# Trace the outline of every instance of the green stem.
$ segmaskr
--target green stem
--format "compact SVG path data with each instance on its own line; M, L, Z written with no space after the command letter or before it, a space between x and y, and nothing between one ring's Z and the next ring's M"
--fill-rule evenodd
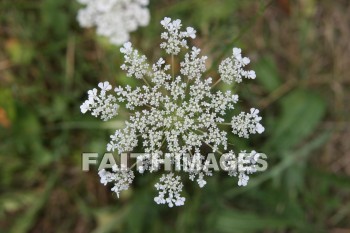
M172 69L172 77L174 81L175 78L174 75L175 77L174 72L175 74L174 69L174 56L173 53L171 57Z
M213 84L211 88L213 88L218 84L221 82L221 78L219 79Z

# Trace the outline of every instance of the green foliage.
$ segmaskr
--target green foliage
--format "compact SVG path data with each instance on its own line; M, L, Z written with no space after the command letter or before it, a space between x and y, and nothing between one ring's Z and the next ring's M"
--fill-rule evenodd
M271 144L272 149L278 152L288 150L302 141L313 132L322 119L326 109L325 103L318 94L316 94L311 91L301 90L296 89L280 100L281 106L281 113L278 119L275 118L273 130L269 136L269 141L266 145L267 148ZM278 144L275 142L278 141Z
M280 86L282 81L281 78L278 73L278 69L274 60L271 56L266 56L262 58L254 65L254 69L259 76L257 80L266 91L271 92L275 90Z

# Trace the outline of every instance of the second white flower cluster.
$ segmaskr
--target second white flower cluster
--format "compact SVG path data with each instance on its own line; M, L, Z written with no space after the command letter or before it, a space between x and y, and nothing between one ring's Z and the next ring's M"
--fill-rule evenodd
M147 0L76 0L80 3L85 5L85 8L79 10L77 18L81 26L87 28L96 27L97 34L108 38L112 44L121 45L129 40L129 34L141 26L145 26L149 24L150 14L147 6L150 2Z

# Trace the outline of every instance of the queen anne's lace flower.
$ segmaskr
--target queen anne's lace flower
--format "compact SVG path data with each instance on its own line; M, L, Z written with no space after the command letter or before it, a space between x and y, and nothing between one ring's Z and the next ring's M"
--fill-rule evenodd
M165 42L161 43L160 47L165 50L168 54L176 55L180 52L181 48L181 47L188 48L186 38L190 38L194 39L196 36L196 31L191 27L187 27L186 31L180 31L182 26L181 22L182 21L178 19L173 21L170 18L166 17L161 21L161 25L167 30L161 34L161 38L165 40Z
M161 157L163 153L159 151L159 152L154 153L150 154L146 153L147 154L141 154L138 156L137 157L137 165L138 165L137 169L139 173L143 173L147 170L150 172L158 171L160 167L160 165L164 163L164 159Z
M257 162L260 157L260 154L253 150L249 154L245 151L241 151L241 152L237 158L235 154L233 151L231 151L223 155L223 159L222 162L224 166L224 170L227 171L229 176L239 177L238 178L238 185L241 186L246 186L248 182L249 178L249 176L247 175L257 172L256 165Z
M149 1L147 0L78 0L78 2L87 6L79 11L77 18L82 27L91 27L96 26L97 30L97 34L108 37L113 44L120 45L129 40L129 33L136 30L140 26L144 26L148 25L150 18L149 10L147 8Z
M100 116L102 120L106 121L117 115L117 113L119 106L116 102L116 98L112 95L107 95L106 93L112 89L112 86L108 83L110 82L105 82L103 83L99 83L98 86L101 89L99 94L98 95L98 90L95 88L91 90L88 91L88 100L87 100L82 104L80 108L82 113L86 113L87 111L91 111L91 114L96 117Z
M133 181L134 177L134 173L130 170L125 167L125 166L121 165L121 167L118 167L118 165L114 164L112 168L112 172L107 171L103 169L99 171L100 181L102 184L106 185L109 183L113 183L114 186L112 187L111 191L115 192L119 198L119 193L124 190L128 190L129 186Z
M261 133L265 130L260 123L261 118L257 109L251 109L251 113L242 113L233 117L231 122L225 122L225 117L229 110L233 110L238 100L238 95L229 91L222 92L212 88L217 84L212 84L212 78L204 78L206 56L201 56L199 48L193 47L184 56L184 60L177 64L167 64L164 58L158 59L154 64L150 64L146 57L133 47L129 41L120 49L125 61L121 67L129 76L144 82L144 85L135 88L118 86L114 90L116 95L112 98L105 94L97 96L96 91L89 91L89 98L81 107L82 112L91 111L94 116L102 115L102 119L108 119L116 113L110 114L112 106L116 106L116 102L131 112L124 128L116 130L107 146L107 151L116 151L120 153L131 151L140 144L147 154L163 152L169 153L168 157L175 165L182 161L184 165L176 165L187 172L191 181L196 180L200 188L206 184L205 177L212 175L208 160L198 154L204 146L209 146L215 152L220 153L220 149L226 150L228 147L226 126L230 125L234 134L247 138L250 134ZM161 35L162 40L161 48L172 57L180 53L181 48L189 49L187 39L196 37L196 31L190 27L183 31L181 21L164 18L161 23L165 30ZM255 79L255 71L244 71L243 67L249 64L249 58L241 58L241 49L234 48L232 57L224 60L219 67L219 72L223 81L230 83L234 80L239 83L243 77ZM155 186L161 193L154 199L158 204L181 205L186 201L179 194L182 188L180 177L171 173L162 177L160 182ZM147 170L151 172L157 170L154 165L158 165L163 162L159 159L144 155L137 159L146 161L137 168L141 174ZM231 169L229 175L239 177L239 185L246 185L251 171L239 171ZM185 166L187 161L187 155L191 155L190 161L200 164L200 169ZM103 83L100 87L104 93L110 90L109 84ZM108 113L103 113L106 107ZM181 70L175 70L178 66Z
M244 67L250 63L250 59L246 57L242 57L241 53L241 49L237 48L233 48L233 56L222 61L219 67L219 72L223 81L229 84L230 84L234 81L238 83L242 82L242 78L255 79L256 77L255 71L251 70L247 71L243 69Z
M168 204L169 207L173 207L174 205L179 206L184 205L185 199L185 198L180 196L180 192L182 191L183 185L181 182L181 180L180 176L175 176L175 178L173 173L170 173L166 175L165 174L160 178L159 183L155 183L155 188L159 191L159 195L153 199L158 204Z
M265 130L263 126L259 123L262 118L258 115L259 111L259 110L252 108L251 107L250 113L246 113L242 112L237 116L232 117L232 128L233 128L232 132L240 137L248 138L249 134L253 134L257 133L261 134Z

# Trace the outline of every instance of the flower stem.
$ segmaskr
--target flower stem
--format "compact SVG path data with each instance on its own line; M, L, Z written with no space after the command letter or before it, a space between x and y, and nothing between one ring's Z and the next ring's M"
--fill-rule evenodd
M224 122L225 123L218 123L216 124L225 125L232 125L232 123L228 123Z
M152 87L150 85L145 78L146 77L142 77L143 80L148 87Z
M173 81L175 77L174 76L174 56L172 53L171 60L172 66L171 64L172 68L172 75Z
M221 82L221 78L219 79L215 82L211 88L213 88L218 84Z

